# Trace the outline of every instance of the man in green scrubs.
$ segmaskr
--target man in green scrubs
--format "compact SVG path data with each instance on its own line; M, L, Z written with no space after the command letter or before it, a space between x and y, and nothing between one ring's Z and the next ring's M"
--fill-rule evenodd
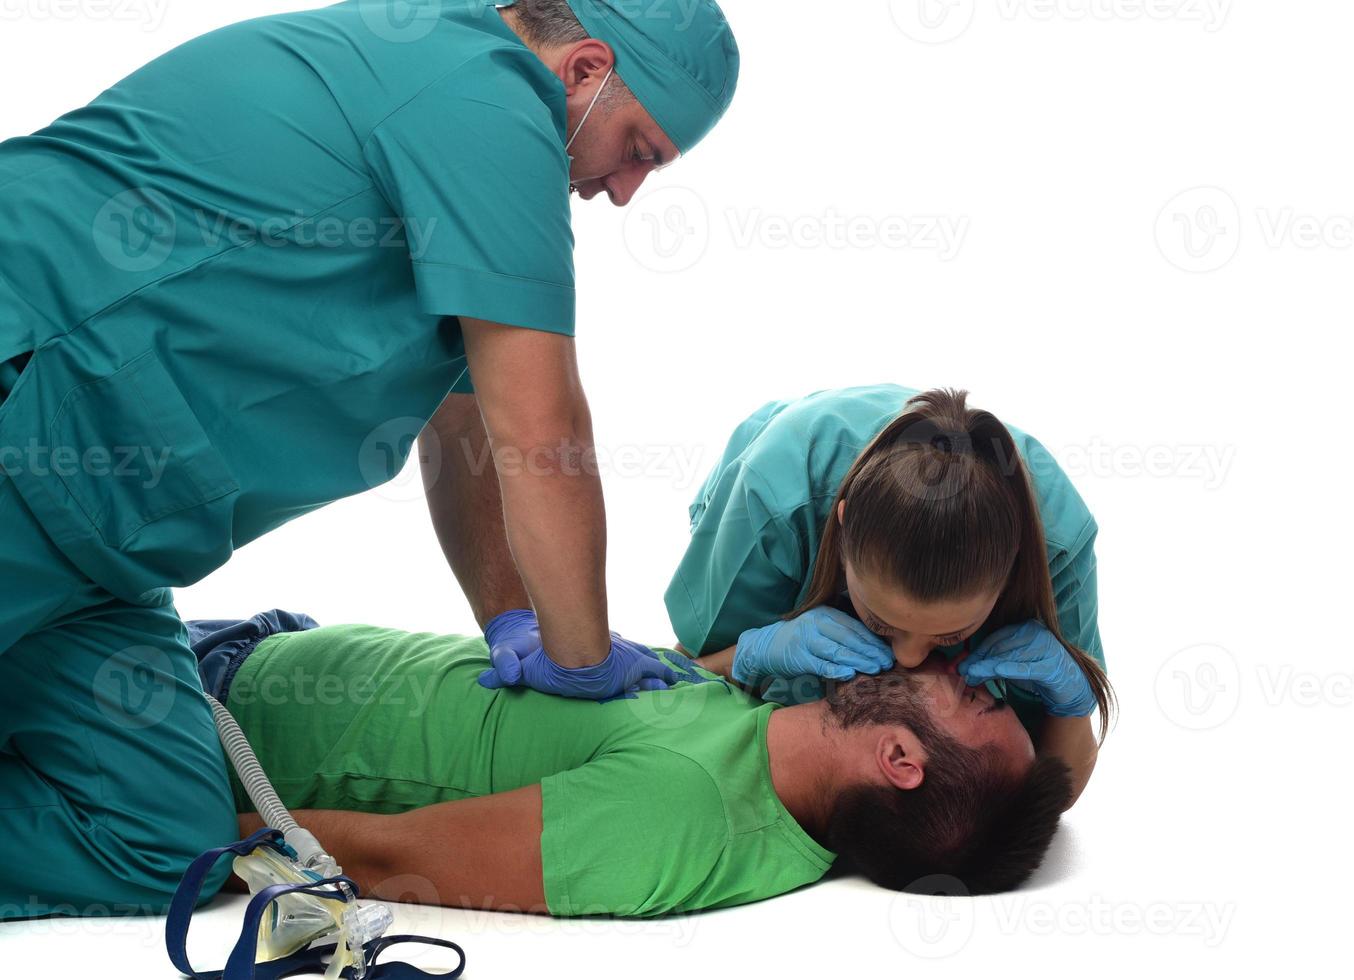
M234 835L225 768L169 589L200 581L246 543L311 510L394 478L423 431L429 498L438 535L480 622L501 638L497 680L580 697L664 684L672 673L646 650L609 634L605 587L605 517L599 481L587 463L592 427L575 362L570 190L626 204L649 172L691 149L721 118L737 86L738 48L714 0L683 5L682 17L612 0L457 0L393 19L386 4L354 0L323 9L253 20L211 33L171 51L42 131L0 146L0 631L0 918L163 909L190 858ZM502 471L474 464L487 441L534 464Z
M691 539L665 594L666 607L681 648L697 655L713 654L735 645L743 631L770 625L806 600L825 524L845 475L862 452L920 391L890 384L822 391L799 399L768 403L739 425L690 508ZM1104 666L1104 655L1098 628L1095 541L1099 527L1064 471L1036 439L1007 425L1033 486L1043 524L1050 572L1062 635ZM1038 700L1013 686L1007 691L1020 715L1034 724L1042 714ZM817 677L777 680L767 696L822 689ZM970 638L977 645L992 631L982 628Z
M975 785L947 783L942 735L970 748L984 747L987 766L1019 776L1031 770L1035 751L1012 711L985 695L970 699L960 678L937 667L894 677L894 686L867 677L835 700L786 709L762 702L672 653L664 654L683 676L673 687L599 705L526 691L486 690L474 680L490 661L484 639L348 625L290 632L297 617L274 612L228 642L229 686L207 680L242 726L282 800L319 837L366 893L450 905L535 911L567 916L604 913L643 916L736 905L786 892L819 879L838 856L827 847L838 797L858 783L889 785L889 777L905 781L915 758L934 791L924 796L900 786L901 806L942 810L950 816L945 838L965 835L964 807L948 795L972 795L997 808L1010 790L982 795L982 765L962 769ZM233 782L242 836L260 827L248 796ZM899 723L882 705L905 697L915 706L908 725ZM847 723L849 704L870 704L869 722ZM959 875L977 890L991 867ZM1028 862L998 884L1010 886L1033 868ZM1043 848L1029 839L1030 860L1036 865ZM886 777L879 767L897 764L898 776ZM1020 815L1003 813L1003 822L1018 827ZM879 748L900 739L897 755ZM210 635L196 649L218 646Z

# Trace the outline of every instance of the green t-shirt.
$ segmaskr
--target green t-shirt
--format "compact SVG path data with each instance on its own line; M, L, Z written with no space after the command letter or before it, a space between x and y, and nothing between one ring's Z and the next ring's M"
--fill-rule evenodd
M488 691L475 680L490 663L483 638L416 634L367 626L338 626L270 637L243 664L232 683L228 703L288 807L387 813L542 784L542 851L546 902L552 915L615 914L645 916L735 905L777 895L821 878L835 858L799 826L778 798L771 782L765 730L774 705L761 703L724 682L680 683L671 689L604 704L559 698L521 689ZM254 809L236 782L236 800L241 812ZM693 669L680 655L664 653L677 667Z

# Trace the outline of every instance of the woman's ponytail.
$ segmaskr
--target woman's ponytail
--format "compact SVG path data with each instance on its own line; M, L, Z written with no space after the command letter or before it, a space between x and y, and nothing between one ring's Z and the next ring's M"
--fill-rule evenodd
M919 394L862 452L844 478L824 527L807 597L787 618L835 601L845 587L844 562L875 576L922 602L963 599L997 590L1001 597L985 625L991 629L1036 619L1058 638L1088 679L1100 710L1100 739L1106 735L1115 697L1105 672L1091 656L1066 641L1059 627L1041 516L1031 481L1009 430L992 413L967 408L967 392L941 389Z

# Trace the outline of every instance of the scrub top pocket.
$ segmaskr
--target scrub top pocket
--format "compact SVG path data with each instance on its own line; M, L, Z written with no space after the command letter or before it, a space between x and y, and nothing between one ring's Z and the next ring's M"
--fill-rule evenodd
M199 506L239 489L179 390L154 353L147 352L104 379L77 387L68 393L52 423L52 469L108 547L120 549L142 527L172 514Z
M234 549L235 506L241 488L167 369L153 350L117 359L69 343L39 348L0 413L0 463L50 538L86 575L115 595L135 603L152 590L190 585L226 563Z

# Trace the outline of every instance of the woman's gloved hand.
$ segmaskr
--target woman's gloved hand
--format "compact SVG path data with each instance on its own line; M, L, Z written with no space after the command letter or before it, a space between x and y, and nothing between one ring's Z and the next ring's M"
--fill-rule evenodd
M894 665L893 649L853 617L827 606L819 606L789 621L778 621L767 626L743 632L738 640L732 668L734 679L742 685L752 685L767 677L788 678L814 676L845 682L859 673L876 674Z
M599 665L574 669L562 668L553 662L543 648L536 616L533 610L512 610L497 617L486 626L485 635L490 648L491 668L481 673L477 681L485 688L527 687L540 692L578 699L602 701L625 697L638 691L665 689L679 680L677 674L650 649L613 634L609 657Z
M1053 633L1036 620L998 629L981 642L958 665L958 672L968 685L975 687L994 679L1001 679L1038 697L1049 715L1060 717L1087 717L1098 707L1093 690L1085 674Z

